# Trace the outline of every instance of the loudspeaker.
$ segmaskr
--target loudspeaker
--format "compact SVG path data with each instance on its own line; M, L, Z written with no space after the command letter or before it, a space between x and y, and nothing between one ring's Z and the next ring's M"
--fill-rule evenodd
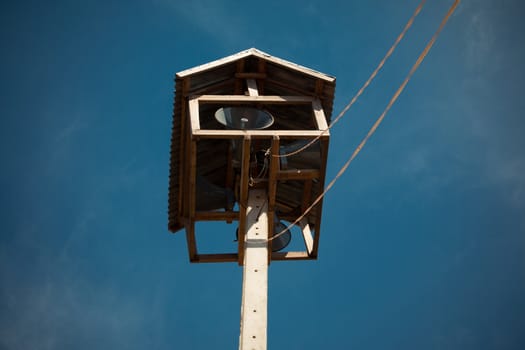
M280 233L285 230L286 231L276 238L272 239L272 252L277 252L287 247L291 240L291 233L289 229L287 229L287 225L281 223L275 214L274 225L274 236Z
M277 252L287 247L291 240L291 233L289 229L288 230L286 225L279 221L279 220L276 214L274 217L274 235L279 234L284 231L286 231L276 238L272 240L272 252ZM237 227L236 232L236 237L235 241L239 240L238 239L239 234L239 230Z
M221 187L212 183L202 176L196 176L196 210L199 211L220 210L218 209L232 210L235 202L233 190Z
M321 157L320 141L317 141L305 149L294 155L283 157L280 158L281 169L285 170L288 169L320 169ZM307 144L310 140L298 140L286 145L280 145L280 155L285 155L297 151Z
M273 116L266 111L251 107L224 107L218 109L215 113L215 119L224 126L229 129L244 130L251 130L264 129L269 127L273 124L274 120ZM231 140L233 155L233 167L238 168L240 167L242 156L242 139L235 139Z
M273 117L269 112L259 109L251 107L224 107L218 109L215 113L215 119L220 123L229 129L246 130L265 129L272 125L274 121Z

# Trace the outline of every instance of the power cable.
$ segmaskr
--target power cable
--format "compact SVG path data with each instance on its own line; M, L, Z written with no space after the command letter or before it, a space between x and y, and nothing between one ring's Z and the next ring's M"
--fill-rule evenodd
M333 186L337 180L341 177L351 163L362 149L368 140L375 132L380 124L383 120L390 109L406 86L408 82L423 61L434 44L437 38L456 8L460 1L461 0L455 0L445 16L442 20L437 30L427 44L412 67L404 80L392 97L390 101L382 113L375 122L366 135L354 151L350 157L342 167L331 182L327 185L323 191L307 209L294 222L289 225L282 231L274 235L267 240L272 240L284 234L306 216Z
M332 122L328 128L323 130L321 134L317 136L306 144L300 148L287 154L271 155L274 157L285 157L294 155L299 153L303 151L309 147L318 140L340 120L357 100L361 96L364 91L370 84L384 65L387 60L392 54L398 45L405 35L408 30L412 25L415 19L420 12L424 5L427 0L422 0L405 26L402 32L398 36L394 43L387 52L376 68L372 73L368 79L351 100Z

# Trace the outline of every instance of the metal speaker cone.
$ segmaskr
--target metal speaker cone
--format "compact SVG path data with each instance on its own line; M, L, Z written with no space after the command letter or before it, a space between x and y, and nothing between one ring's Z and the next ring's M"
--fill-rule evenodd
M235 202L233 190L221 187L212 183L202 176L196 176L196 202L195 206L197 211L204 211L224 209L229 210L233 208Z
M319 141L317 141L305 149L296 154L280 158L281 165L281 169L285 170L290 169L320 169L321 157L321 150ZM310 140L299 140L288 144L280 146L280 156L285 155L297 151L306 145Z
M229 129L246 130L266 129L272 125L274 121L273 117L269 112L259 109L251 107L224 107L218 109L215 113L215 119L220 123Z
M274 236L284 231L286 231L276 238L272 240L272 252L277 252L287 247L291 240L291 233L287 226L281 222L276 218L274 225ZM236 230L236 237L235 241L237 241L239 236L239 227Z
M278 235L279 234L284 231L285 232L272 240L272 252L277 252L287 247L291 240L291 233L289 229L288 230L286 225L279 221L278 222L274 224L274 236Z

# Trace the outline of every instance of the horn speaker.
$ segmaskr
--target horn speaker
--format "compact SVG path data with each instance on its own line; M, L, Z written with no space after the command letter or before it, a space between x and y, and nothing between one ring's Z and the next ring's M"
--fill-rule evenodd
M272 239L272 252L277 252L287 247L291 240L291 233L289 229L287 229L287 225L283 224L278 218L276 214L274 217L274 236L284 231L281 235L276 238Z
M279 221L279 220L276 214L274 217L274 235L279 234L284 231L281 235L276 238L272 240L272 252L277 252L287 247L291 240L291 233L289 229L288 230L286 225ZM239 234L239 230L237 227L236 232L236 237L235 241L239 240L238 239Z
M244 130L256 130L265 129L269 127L273 124L274 120L273 116L267 111L251 107L224 107L218 109L215 113L215 118L220 124L225 125L227 129ZM233 165L236 169L240 167L242 156L242 141L237 139L231 140L233 155Z
M221 187L212 183L202 176L196 176L196 210L201 211L217 210L221 209L232 210L235 202L233 190Z
M320 169L321 157L321 152L320 143L317 141L297 154L280 158L281 169L285 170L290 169ZM289 144L280 146L280 155L288 154L298 150L307 144L310 140L299 140Z
M259 109L251 107L224 107L218 109L215 113L215 119L220 123L230 129L247 130L265 129L269 127L273 124L274 120L273 116L269 112Z

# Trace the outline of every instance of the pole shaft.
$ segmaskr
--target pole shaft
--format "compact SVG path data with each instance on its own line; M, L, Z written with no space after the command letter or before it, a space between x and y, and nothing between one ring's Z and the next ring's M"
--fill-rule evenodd
M266 190L255 189L249 191L247 207L246 227L247 231L245 236L243 282L241 312L240 337L239 350L267 350L267 309L268 287L268 244L267 244L269 224L268 223L268 208L267 194Z

